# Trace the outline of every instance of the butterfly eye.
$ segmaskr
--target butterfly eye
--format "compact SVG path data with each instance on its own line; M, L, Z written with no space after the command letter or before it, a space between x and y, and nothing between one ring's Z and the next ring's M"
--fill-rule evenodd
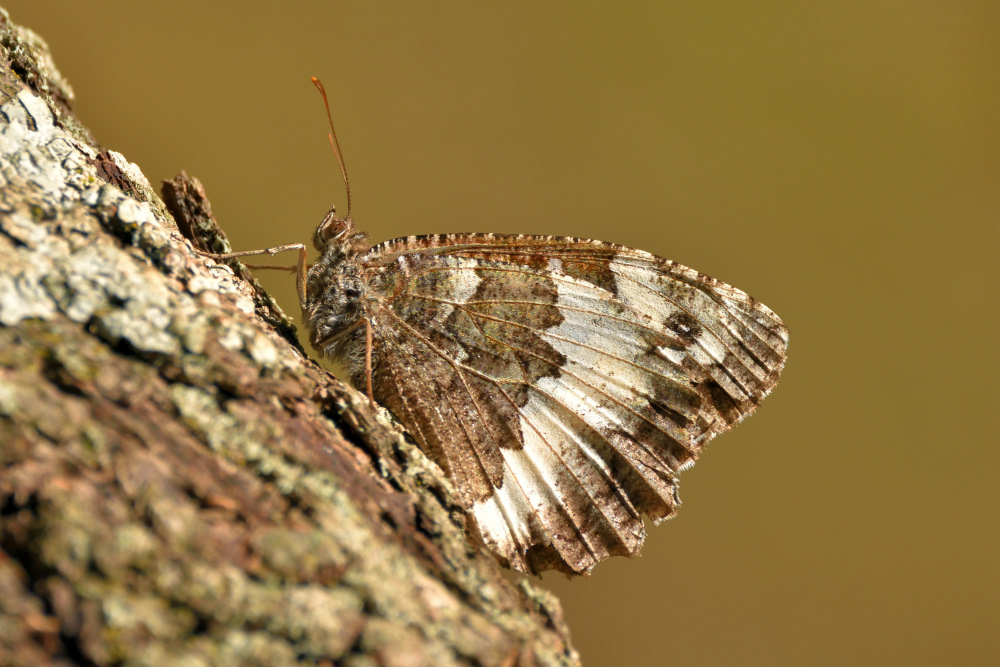
M346 288L344 291L345 296L352 299L359 297L361 295L361 291L355 288Z
M331 208L317 228L314 237L314 244L318 250L322 250L333 241L343 236L350 226L350 221L337 217L335 207Z

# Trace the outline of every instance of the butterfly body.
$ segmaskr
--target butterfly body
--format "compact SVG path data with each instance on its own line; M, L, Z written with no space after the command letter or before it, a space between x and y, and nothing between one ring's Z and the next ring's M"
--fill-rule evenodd
M751 413L777 381L786 356L787 329L772 311L737 289L665 259L626 247L584 239L519 235L457 234L400 238L372 247L367 236L331 212L317 230L315 245L323 253L306 278L304 313L312 342L319 351L343 363L360 388L370 379L373 398L390 410L454 481L474 533L512 569L528 572L555 569L581 574L608 556L635 554L644 540L643 513L658 522L673 515L678 505L677 472L692 464L704 443Z

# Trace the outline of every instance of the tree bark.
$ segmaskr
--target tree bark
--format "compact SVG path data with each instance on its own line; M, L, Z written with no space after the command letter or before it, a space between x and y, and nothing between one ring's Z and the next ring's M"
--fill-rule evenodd
M557 600L525 580L513 585L488 552L466 539L464 520L441 471L410 443L386 413L315 365L297 344L291 322L238 265L221 266L195 252L191 242L214 251L227 250L200 184L182 174L158 197L137 166L98 146L72 113L72 92L53 65L44 42L0 12L0 610L0 664L141 664L560 665L577 663Z

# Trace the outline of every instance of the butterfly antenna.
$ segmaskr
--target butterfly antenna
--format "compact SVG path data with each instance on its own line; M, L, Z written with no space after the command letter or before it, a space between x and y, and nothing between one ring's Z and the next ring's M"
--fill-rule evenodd
M343 178L346 193L347 205L347 213L344 220L348 222L351 218L351 194L347 172L341 151L337 140L327 95L324 86L318 78L314 76L310 79L319 91L323 99L329 124L330 130L328 137Z

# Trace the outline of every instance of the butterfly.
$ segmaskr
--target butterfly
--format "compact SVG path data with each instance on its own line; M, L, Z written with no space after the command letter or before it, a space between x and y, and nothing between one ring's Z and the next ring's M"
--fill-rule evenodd
M643 251L600 241L566 237L484 234L411 236L374 245L351 221L348 184L348 215L340 218L332 207L313 235L320 258L309 268L302 243L267 250L299 250L298 285L304 320L313 348L344 365L355 385L392 412L420 446L448 475L469 518L469 530L513 570L534 573L549 569L582 574L609 556L636 554L644 540L643 514L657 523L673 516L679 505L677 474L694 463L706 442L750 415L776 384L786 359L789 331L774 312L744 292L684 266ZM331 121L330 141L347 182Z

